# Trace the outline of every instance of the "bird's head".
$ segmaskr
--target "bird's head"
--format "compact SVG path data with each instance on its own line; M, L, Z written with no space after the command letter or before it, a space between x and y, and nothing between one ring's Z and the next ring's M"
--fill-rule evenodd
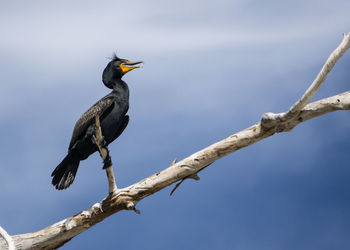
M117 57L115 53L111 60L106 67L103 72L102 80L106 87L113 89L113 87L117 81L121 79L126 73L136 68L140 68L143 66L143 62L141 61L136 62L132 62L126 59L122 59L118 57Z

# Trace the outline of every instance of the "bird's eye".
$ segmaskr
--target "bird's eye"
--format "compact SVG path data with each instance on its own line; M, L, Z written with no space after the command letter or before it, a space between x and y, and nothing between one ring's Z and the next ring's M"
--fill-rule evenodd
M114 61L114 66L119 67L121 63L120 61L116 61L115 63Z

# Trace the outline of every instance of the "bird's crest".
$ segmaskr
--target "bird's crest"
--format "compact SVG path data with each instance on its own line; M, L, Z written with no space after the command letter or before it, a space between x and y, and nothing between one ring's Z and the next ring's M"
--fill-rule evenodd
M107 58L113 61L116 61L121 60L117 55L115 51L112 56L113 57L109 57Z

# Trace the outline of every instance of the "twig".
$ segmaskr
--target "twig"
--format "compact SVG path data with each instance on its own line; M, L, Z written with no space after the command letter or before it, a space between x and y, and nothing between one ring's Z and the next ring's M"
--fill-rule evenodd
M95 118L95 122L96 130L95 132L96 136L95 141L99 151L104 163L104 165L103 170L105 168L109 186L109 194L115 193L118 189L116 183L112 166L112 163L111 158L109 154L108 146L103 144L103 138L101 129L99 116L97 115Z
M210 164L209 165L204 167L204 168L200 169L199 171L184 178L177 183L170 193L170 197L172 195L183 182L184 180L188 179L192 179L197 181L201 179L200 178L198 175L199 172L203 170L203 169L209 166ZM171 166L175 164L177 160L176 158L175 158L170 165Z
M5 229L3 229L0 225L0 235L2 235L2 236L6 241L8 246L8 250L15 250L15 247L14 242L11 236L7 233Z

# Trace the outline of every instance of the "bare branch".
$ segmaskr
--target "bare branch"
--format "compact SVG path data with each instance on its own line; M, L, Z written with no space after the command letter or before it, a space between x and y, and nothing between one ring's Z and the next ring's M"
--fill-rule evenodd
M273 129L268 130L262 127L260 122L254 125L228 137L170 166L166 169L147 178L133 185L119 190L115 193L111 194L101 201L74 216L68 218L37 232L18 235L13 236L17 249L50 249L59 247L77 235L109 216L121 210L133 210L139 212L135 208L136 204L142 199L172 184L196 173L211 163L225 156L242 148L253 144L278 132L282 132L289 131L297 125L308 120L336 110L350 110L350 91L338 95L320 100L307 105L301 110L300 115L287 123L282 122ZM7 243L0 241L0 249Z
M104 200L77 214L37 232L18 235L12 237L15 242L16 249L51 249L58 248L77 235L111 215L121 210L132 210L139 214L139 212L135 207L138 202L144 198L151 195L176 182L188 178L196 178L197 173L215 161L242 148L253 144L278 132L287 132L291 130L299 124L313 118L338 110L350 110L350 91L314 102L307 105L306 104L325 79L328 73L337 61L345 52L349 47L350 34L344 36L344 40L341 44L332 54L314 82L299 101L294 104L288 112L277 114L265 114L261 121L247 128L201 150L178 162L174 161L169 167L162 171L144 179L128 187L110 193ZM99 140L99 150L102 156L104 155L101 140ZM0 239L0 249L4 248L6 241ZM100 131L99 124L99 118L96 116L96 126ZM103 136L96 133L96 137ZM106 159L108 151L103 159ZM111 192L111 183L109 183L110 187Z
M15 247L14 242L11 236L7 233L5 229L3 229L0 225L0 234L5 240L7 244L8 248L8 250L15 250Z
M288 112L289 113L295 113L301 110L311 99L326 79L328 75L328 74L332 69L336 63L345 53L349 48L350 46L350 33L346 35L344 33L343 38L343 39L341 43L331 54L324 65L319 73L316 78L311 85L306 91L302 97L292 106Z
M311 99L325 80L327 78L328 74L334 66L336 62L340 59L349 48L350 46L350 33L346 34L343 34L343 39L339 46L333 51L327 60L319 73L313 82L300 99L286 112L276 114L274 113L265 113L262 118L262 125L267 128L271 128L271 127L275 126L278 121L283 122L293 118L293 117L298 116L299 113Z
M98 148L100 155L102 158L104 163L104 167L103 167L106 171L109 187L109 194L114 193L118 190L116 183L112 166L112 162L109 153L108 147L105 145L103 145L103 138L101 129L99 116L97 115L95 118L95 127L96 125L95 132L96 135L95 142Z

